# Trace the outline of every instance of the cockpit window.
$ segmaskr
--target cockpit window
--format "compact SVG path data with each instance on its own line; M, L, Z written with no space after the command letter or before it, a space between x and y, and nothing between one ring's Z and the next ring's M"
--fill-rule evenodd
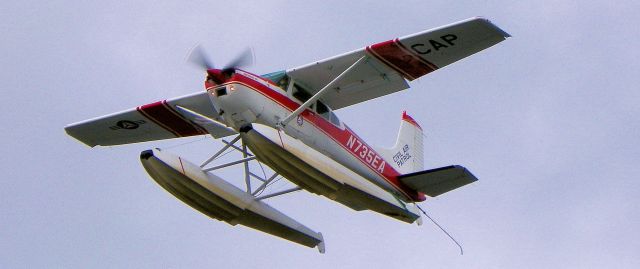
M288 76L284 76L283 78L279 80L276 84L277 84L279 88L286 92L289 84L289 78Z
M329 112L329 108L324 104L322 102L318 101L317 103L317 107L316 112L320 114L325 114Z
M289 76L287 76L285 71L280 71L276 72L270 73L261 76L271 81L278 86L281 90L286 92L290 81Z
M272 81L272 82L277 84L280 80L286 77L286 72L284 71L276 71L278 72L274 72L262 75L261 77L265 78Z
M339 119L336 114L331 111L332 110L320 101L317 101L316 111L319 115L325 119L338 127L340 127L341 123Z
M310 99L312 96L309 92L304 89L303 87L296 83L294 83L293 88L293 92L292 94L295 98L303 103Z
M341 125L341 123L339 119L335 113L331 112L330 115L331 113L331 121L330 119L331 123L332 123L338 127L342 126Z

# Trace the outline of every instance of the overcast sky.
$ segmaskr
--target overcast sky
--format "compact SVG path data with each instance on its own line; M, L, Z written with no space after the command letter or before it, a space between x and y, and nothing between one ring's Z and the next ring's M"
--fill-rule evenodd
M638 162L640 158L640 64L639 1L379 1L162 1L23 1L0 2L0 61L3 104L0 115L2 127L0 207L0 268L393 268L640 268L640 187ZM250 229L212 220L178 201L149 178L139 162L139 151L159 146L198 162L222 146L220 142L192 138L108 148L88 148L64 133L64 125L166 98L202 91L203 73L183 62L190 48L200 42L220 66L249 45L255 49L257 63L248 70L260 74L298 66L378 42L479 15L489 19L514 36L503 43L411 83L410 90L337 111L341 118L372 145L390 146L395 139L402 111L406 109L425 129L425 163L430 168L453 164L466 165L481 181L421 204L464 245L465 254L461 257L455 245L430 223L417 227L372 212L356 212L319 196L303 192L268 200L270 204L324 235L328 253L324 254ZM230 181L242 181L240 170L228 176Z

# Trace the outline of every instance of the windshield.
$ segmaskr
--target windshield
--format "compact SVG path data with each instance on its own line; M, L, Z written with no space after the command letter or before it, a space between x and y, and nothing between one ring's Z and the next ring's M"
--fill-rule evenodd
M263 75L260 77L270 80L284 91L286 91L289 83L289 77L287 76L285 71L276 71L278 72L274 72Z

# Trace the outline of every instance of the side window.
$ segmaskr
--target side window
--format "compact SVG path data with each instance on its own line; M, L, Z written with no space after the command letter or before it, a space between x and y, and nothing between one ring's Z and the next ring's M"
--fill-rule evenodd
M317 107L316 112L324 116L324 115L328 115L329 109L326 105L319 101L317 101Z
M316 111L319 115L325 119L340 128L341 124L341 123L337 116L331 110L331 109L321 102L317 100L317 104Z
M335 113L331 112L331 123L332 123L337 126L340 127L341 127L341 123L339 119Z
M294 83L293 87L293 91L292 96L303 103L308 100L312 97L312 95L298 84L296 83Z

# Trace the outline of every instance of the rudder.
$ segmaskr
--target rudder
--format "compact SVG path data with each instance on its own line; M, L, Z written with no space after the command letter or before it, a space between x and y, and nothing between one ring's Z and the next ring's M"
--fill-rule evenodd
M402 115L402 119L397 139L394 147L390 149L384 148L378 150L384 159L393 166L396 170L402 174L406 174L424 170L423 134L423 131L419 124L410 116L404 111Z

